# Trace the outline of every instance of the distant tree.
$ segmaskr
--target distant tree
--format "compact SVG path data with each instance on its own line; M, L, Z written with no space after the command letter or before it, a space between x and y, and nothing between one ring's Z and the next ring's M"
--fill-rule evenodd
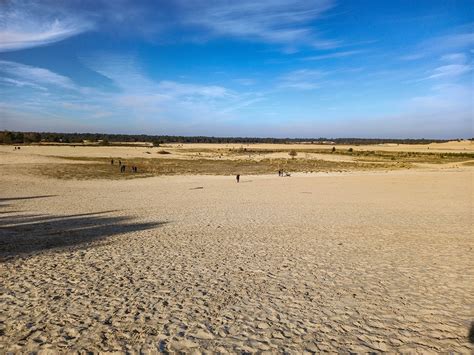
M101 140L100 145L104 146L108 146L110 144L108 139L106 138L105 138Z
M334 152L336 151L336 148L334 147L333 146L331 151Z
M298 154L296 150L292 150L288 153L292 158L293 160L297 155Z
M159 147L160 145L160 141L155 139L155 140L152 141L154 147Z
M348 152L352 153L353 152L353 148L351 146L348 150Z
M14 136L12 132L6 131L4 133L3 139L3 143L8 144L12 144L14 140Z

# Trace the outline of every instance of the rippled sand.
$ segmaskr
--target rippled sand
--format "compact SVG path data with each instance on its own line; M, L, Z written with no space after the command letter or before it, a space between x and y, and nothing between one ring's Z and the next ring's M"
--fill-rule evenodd
M242 177L240 185L231 177L202 176L161 177L118 181L60 181L0 172L0 272L2 276L0 352L50 349L62 351L190 351L253 352L268 351L403 352L418 351L470 353L474 350L467 337L474 314L473 169L465 167L460 169L311 175Z

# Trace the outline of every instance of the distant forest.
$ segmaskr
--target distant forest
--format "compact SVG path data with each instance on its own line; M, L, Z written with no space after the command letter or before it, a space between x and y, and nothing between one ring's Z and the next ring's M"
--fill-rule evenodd
M119 142L126 143L144 142L153 143L156 147L161 144L172 143L240 143L244 144L255 143L274 143L287 144L292 143L335 144L347 144L356 145L388 143L405 144L426 144L435 142L438 143L449 141L447 140L429 139L383 139L361 138L269 138L243 137L218 137L194 136L143 135L108 134L98 133L65 133L35 132L22 132L4 131L0 133L0 144L25 144L45 142L48 143L74 143L72 144L92 143L106 145L112 145Z

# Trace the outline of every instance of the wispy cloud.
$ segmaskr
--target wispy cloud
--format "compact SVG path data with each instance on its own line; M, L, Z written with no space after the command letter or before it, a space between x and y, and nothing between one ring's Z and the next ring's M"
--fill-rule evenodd
M404 55L400 57L401 60L406 61L411 61L418 60L425 57L425 54L423 53L413 53L415 54Z
M233 95L231 91L221 86L215 85L202 85L191 83L186 83L168 80L155 81L145 74L134 56L113 55L104 55L92 58L84 58L85 63L92 69L111 80L121 89L123 93L131 95L151 95L155 97L158 95L162 98L175 99L184 97L188 98L192 97L200 99L206 98L211 99L225 98Z
M423 41L415 47L413 53L404 55L400 57L401 60L410 61L442 54L445 53L467 50L471 49L474 45L474 33L470 32L463 32L465 31L459 33L434 37Z
M469 72L473 69L470 65L460 64L451 64L449 65L440 66L436 68L435 67L433 74L432 74L427 78L429 79L450 78L459 76Z
M243 108L262 101L266 99L263 97L256 97L251 99L242 101L232 106L226 108L220 111L221 114L229 113L230 112Z
M441 110L446 110L463 109L467 112L472 105L471 100L473 92L472 88L464 85L454 84L438 84L431 87L429 92L426 95L413 97L407 102L407 107L413 110L429 110L433 112Z
M283 75L279 79L279 83L278 87L286 89L309 90L312 90L320 87L320 79L327 73L317 70L301 69L299 70L295 70Z
M46 45L60 41L91 29L93 24L70 13L68 14L57 11L46 4L35 3L19 1L2 1L0 4L0 52L14 51L34 47Z
M353 50L349 51L343 51L325 54L321 55L313 56L302 58L302 60L306 61L321 60L330 59L341 58L355 55L364 52L364 50Z
M322 39L312 28L309 24L319 18L335 5L332 0L304 0L286 1L282 0L272 1L268 0L258 1L244 0L235 2L195 1L182 1L181 6L183 10L183 21L188 24L195 25L207 29L213 36L231 36L256 41L281 44L292 48L303 45L324 49L338 47L338 41L327 39Z
M50 86L48 85L59 87L63 89L75 89L76 86L72 80L67 77L58 74L46 69L13 62L0 60L0 73L7 77L2 78L4 82L5 82L19 86L27 86L44 89L44 86Z
M212 119L216 121L224 119L232 112L262 100L258 94L237 92L223 86L168 80L157 80L149 76L141 67L135 57L105 54L94 58L83 58L87 66L112 80L119 89L118 93L109 94L107 99L114 107L132 111L135 116L150 116L152 113L157 120L178 120L199 121Z
M18 87L28 87L39 90L43 91L47 91L47 88L44 87L31 82L9 78L0 77L0 83L3 82L4 84L11 85Z
M467 56L463 53L448 53L450 54L443 55L441 58L442 61L453 63L466 63L467 61Z
M20 0L0 0L0 52L19 50L54 43L93 29L112 32L121 36L129 34L136 35L154 42L166 41L168 36L158 35L166 32L170 34L173 29L191 26L198 31L192 35L186 35L185 40L199 39L225 36L247 40L281 45L285 51L292 52L303 46L321 49L329 49L339 47L342 43L336 39L324 38L315 28L315 22L336 5L334 0L264 0L260 1L244 0L236 2L199 0L191 1L182 0L175 3L159 2L160 11L156 11L156 3L136 2L130 0L110 1L96 1L93 6L74 1L58 2L53 1L35 2Z
M185 83L181 83L173 81L160 81L157 85L157 90L166 94L174 97L193 96L197 96L207 98L223 98L233 96L233 94L227 89L221 86L213 85L200 85Z
M466 32L464 33L460 33L456 34L437 37L430 40L423 44L426 46L434 49L453 50L466 48L474 46L474 32Z
M467 63L467 56L462 53L452 53L441 56L440 60L443 62L448 63L437 67L427 77L421 80L436 79L449 79L459 77L469 72L473 69L471 65Z

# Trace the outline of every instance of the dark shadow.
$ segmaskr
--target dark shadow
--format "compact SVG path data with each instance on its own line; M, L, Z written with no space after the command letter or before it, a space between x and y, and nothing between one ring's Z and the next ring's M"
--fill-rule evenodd
M27 215L5 216L0 216L0 227L8 223L10 224L15 223L22 224L35 222L43 220L47 215L43 214L31 214ZM98 212L92 213L87 213L71 215L63 215L59 218L65 220L69 218L74 218L88 216L95 216L115 212L118 210L111 210L109 211ZM50 216L51 220L55 218Z
M79 214L73 215L45 215L5 216L0 219L0 260L4 261L19 256L37 253L52 249L61 250L67 250L90 247L110 236L156 228L167 222L145 223L133 223L131 217L123 216L106 216L110 211L104 212Z
M38 196L32 196L20 197L4 198L0 198L0 202L8 201L25 200L43 198L54 197L58 195L40 195Z
M18 210L13 210L15 211L0 211L0 214L4 214L17 213L22 212ZM0 205L0 207L8 207L8 205L4 206L6 205Z
M470 343L474 344L474 321L472 321L470 325L470 327L468 337Z

